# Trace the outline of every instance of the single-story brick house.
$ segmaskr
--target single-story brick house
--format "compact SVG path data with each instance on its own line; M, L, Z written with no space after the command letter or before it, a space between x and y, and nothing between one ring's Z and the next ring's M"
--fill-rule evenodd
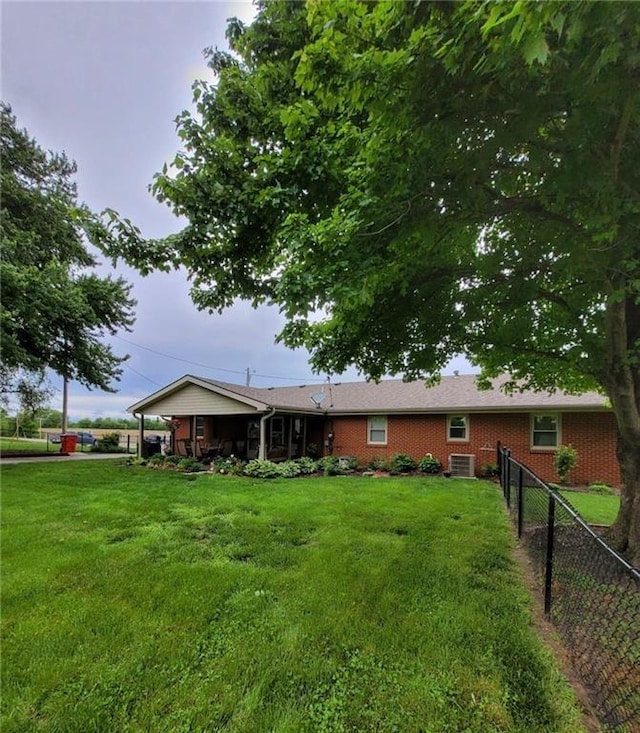
M187 374L127 409L138 417L160 415L174 423L173 449L188 455L217 454L278 460L306 455L355 455L363 465L375 457L389 458L396 453L405 453L418 460L429 452L455 473L479 474L483 464L495 462L497 441L512 450L512 454L549 482L557 479L553 467L553 453L562 445L571 445L578 451L578 465L571 478L576 483L602 481L615 486L621 483L616 454L616 432L614 416L604 397L596 393L576 394L532 392L505 394L500 388L507 378L493 381L493 390L478 390L474 375L444 376L438 385L426 388L423 382L404 382L400 380L366 381L263 388L242 386Z

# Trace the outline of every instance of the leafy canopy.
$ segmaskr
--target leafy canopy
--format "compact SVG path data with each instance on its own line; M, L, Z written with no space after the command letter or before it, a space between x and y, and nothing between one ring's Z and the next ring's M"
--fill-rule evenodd
M104 227L99 218L77 200L76 186L72 179L77 169L64 155L44 151L25 131L18 128L10 107L2 102L1 152L2 156L1 186L2 190L0 231L2 240L0 321L2 329L2 391L18 387L35 394L47 368L85 385L112 391L111 382L119 376L124 358L117 356L100 339L105 335L132 326L134 301L130 296L130 287L122 278L100 277L91 270L97 263L86 247Z
M612 385L605 323L607 307L619 302L635 313L640 285L638 246L638 137L639 5L631 3L541 3L519 2L404 3L349 0L304 3L277 1L260 4L257 18L249 28L232 21L227 32L234 52L206 51L218 81L194 84L195 113L183 112L176 121L183 148L155 180L153 193L190 221L181 234L145 248L138 241L117 251L143 269L184 265L193 277L193 299L199 308L222 309L239 297L278 303L289 320L281 338L291 346L307 345L316 368L338 373L351 363L373 377L400 372L412 378L437 372L455 352L466 351L491 374L505 369L536 386L575 390ZM637 355L639 332L635 325L615 351L627 363Z

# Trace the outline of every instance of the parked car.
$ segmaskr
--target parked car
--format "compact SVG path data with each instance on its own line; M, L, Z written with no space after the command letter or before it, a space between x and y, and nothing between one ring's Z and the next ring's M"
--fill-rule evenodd
M76 435L78 445L88 445L92 446L96 444L97 440L92 433L84 431L68 431L66 435ZM49 442L54 443L61 443L61 433L54 433L49 435Z

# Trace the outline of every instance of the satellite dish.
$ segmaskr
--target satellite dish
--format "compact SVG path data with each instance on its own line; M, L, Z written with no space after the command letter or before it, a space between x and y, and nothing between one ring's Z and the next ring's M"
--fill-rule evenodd
M310 400L315 404L317 408L320 408L322 401L325 399L326 395L324 392L316 392L310 396Z

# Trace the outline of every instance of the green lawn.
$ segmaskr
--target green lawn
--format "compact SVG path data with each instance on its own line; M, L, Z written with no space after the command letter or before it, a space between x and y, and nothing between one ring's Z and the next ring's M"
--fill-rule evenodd
M620 503L620 497L617 495L612 495L573 491L560 491L561 495L569 502L585 521L591 524L606 525L611 525L614 521L617 515Z
M511 559L511 534L500 491L491 483L419 478L310 478L267 482L221 476L190 476L101 462L7 465L2 471L2 731L186 733L210 731L257 732L351 731L575 733L582 730L572 694L532 630L530 604Z
M60 447L51 443L47 444L47 440L32 440L1 437L0 440L0 454L8 452L24 452L39 451L46 452L47 448L51 452L59 451Z

